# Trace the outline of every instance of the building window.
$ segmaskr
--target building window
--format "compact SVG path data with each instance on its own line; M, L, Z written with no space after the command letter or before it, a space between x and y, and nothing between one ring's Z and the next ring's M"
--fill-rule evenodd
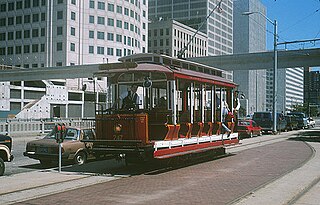
M13 11L14 9L14 3L12 2L10 3L8 3L8 11Z
M117 6L117 13L122 14L122 6Z
M94 16L90 15L89 18L89 23L94 23Z
M89 46L89 52L90 54L94 54L94 46Z
M98 2L98 9L103 10L105 10L105 3L103 2Z
M122 35L118 34L116 36L116 41L118 42L122 42Z
M46 5L46 1L48 0L41 0L41 5L44 6Z
M102 47L98 46L97 49L97 54L104 54L104 47Z
M62 44L63 46L62 42L59 42L55 45L57 45L57 51L62 51Z
M116 56L121 57L122 55L122 50L120 49L116 49Z
M29 15L25 15L24 18L24 23L30 23L31 16Z
M98 24L103 25L105 25L105 18L103 17L98 17Z
M58 4L62 4L63 2L63 0L58 0Z
M30 53L30 45L24 45L24 53Z
M63 11L57 11L57 20L63 19Z
M114 4L108 3L108 11L114 12Z
M75 28L73 27L72 26L70 32L72 36L75 36Z
M116 24L118 25L115 25L119 28L122 28L122 21L121 20L117 20Z
M17 3L16 1L16 10L22 9L22 1L18 1Z
M57 27L57 35L63 35L63 27Z
M89 8L93 8L94 9L95 2L92 0L90 0L89 7Z
M0 27L2 27L6 26L6 18L1 18L0 21Z
M37 53L39 50L39 45L37 44L33 44L32 47L32 53Z
M129 9L128 8L124 8L124 14L128 16L129 16Z
M45 52L45 44L41 44L40 47L40 52Z
M14 25L14 17L9 17L8 20L8 25Z
M21 39L22 37L22 31L16 31L16 39ZM1 39L0 38L0 40L1 40Z
M94 31L89 31L89 38L92 38L93 40L94 36Z
M99 39L104 40L105 38L105 33L103 32L99 32L98 30L97 35L97 39Z
M39 29L32 29L32 37L39 37Z
M76 5L76 0L71 0L71 4Z
M5 47L1 47L0 50L0 56L6 55L6 48Z
M30 30L24 30L24 38L30 38Z
M0 6L0 12L6 12L6 3L2 4Z
M38 7L39 5L39 0L33 0L33 7Z
M24 8L30 8L31 6L31 0L24 0Z
M7 55L13 55L14 53L14 48L12 47L7 47Z
M114 34L112 33L107 33L107 40L113 41L114 39Z
M46 19L46 14L45 13L41 13L41 21L45 21Z
M114 19L110 18L108 18L108 26L114 26Z
M14 32L8 32L8 40L13 40L14 38Z
M45 28L41 28L41 36L45 36Z
M22 52L22 46L16 46L15 49L15 53L17 54L21 54Z
M107 55L109 55L113 56L114 54L114 49L113 48L109 48L108 46L107 51Z
M76 16L75 12L71 12L71 20L76 20Z
M130 24L130 31L134 32L134 25L132 24Z
M22 24L22 16L16 16L16 24Z
M74 43L70 43L70 49L71 51L75 51L75 44Z
M129 29L129 23L128 22L124 22L124 29L128 29L127 30Z
M132 10L130 10L130 15L133 19L134 17L134 11Z
M62 62L56 62L56 66L59 67L63 66L62 65Z
M0 33L0 41L5 41L6 39L6 33L4 32L2 33ZM20 30L20 32L21 32L21 31ZM21 35L21 34L20 33L20 35Z

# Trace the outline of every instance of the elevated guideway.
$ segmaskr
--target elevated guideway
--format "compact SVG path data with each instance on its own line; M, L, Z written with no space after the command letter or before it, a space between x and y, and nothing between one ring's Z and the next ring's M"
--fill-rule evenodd
M108 64L98 64L82 65L70 66L54 67L32 68L20 68L8 66L0 66L0 82L11 81L32 81L36 80L59 79L86 78L93 77L93 74L101 70L119 68L128 68L138 66L134 63L112 63ZM200 57L187 59L189 60L207 65L225 70L252 70L273 68L273 51L268 52L264 52L215 56ZM278 68L307 67L313 67L320 66L320 48L316 48L312 49L307 49L284 51L286 50L278 51Z
M238 54L215 56L211 56L192 58L187 59L193 61L200 63L218 68L225 70L247 70L268 69L273 68L274 64L274 54L272 50L268 52L248 53L242 54ZM284 50L278 50L278 68L308 67L313 67L320 66L320 48L313 48L315 49L310 49L292 50L288 51Z

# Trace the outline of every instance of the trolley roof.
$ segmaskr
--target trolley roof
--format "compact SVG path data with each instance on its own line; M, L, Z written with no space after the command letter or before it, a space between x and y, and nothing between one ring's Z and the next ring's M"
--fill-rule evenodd
M107 76L111 78L117 74L125 73L130 72L157 72L166 74L168 80L177 78L196 81L200 82L207 83L229 87L235 87L238 85L233 82L227 79L222 77L222 70L205 65L180 59L172 58L168 56L155 54L134 54L134 55L123 57L119 59L123 63L116 63L111 65L107 64L100 65L99 72L95 73L95 76Z

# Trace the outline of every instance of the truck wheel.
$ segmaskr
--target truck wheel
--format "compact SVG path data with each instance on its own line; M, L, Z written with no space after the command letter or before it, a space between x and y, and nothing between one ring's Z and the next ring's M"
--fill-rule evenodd
M39 160L41 165L43 166L47 166L51 165L51 161L49 160Z
M5 169L5 164L2 158L0 156L0 176L3 176Z
M86 163L87 159L87 156L85 152L81 151L82 152L77 153L74 159L75 164L81 165L85 163Z

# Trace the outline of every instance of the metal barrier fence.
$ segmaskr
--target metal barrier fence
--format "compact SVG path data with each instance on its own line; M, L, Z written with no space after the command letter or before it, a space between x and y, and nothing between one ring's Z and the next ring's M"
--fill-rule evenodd
M43 134L51 131L54 126L59 123L61 124L64 123L68 126L77 127L95 127L95 120L93 119L64 119L58 120L60 119L57 119L53 120L31 120L25 121L27 120L12 120L0 121L0 134L6 134L10 135L15 134L28 134L39 133Z

